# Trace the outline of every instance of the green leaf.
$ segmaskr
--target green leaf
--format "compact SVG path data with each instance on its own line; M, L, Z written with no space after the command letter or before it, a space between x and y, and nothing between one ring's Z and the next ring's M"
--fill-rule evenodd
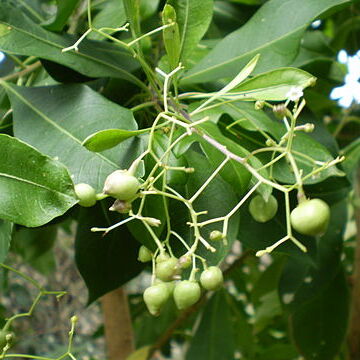
M351 180L356 170L360 165L360 138L358 138L358 139L354 141L342 150L342 154L343 153L345 157L345 161L343 163L344 169Z
M142 82L130 73L139 67L138 63L129 52L122 49L117 46L107 42L102 42L87 40L82 41L77 52L73 50L66 52L62 52L63 49L74 44L77 38L66 36L62 36L49 32L34 23L19 10L3 3L0 3L0 50L6 53L37 57L50 60L75 70L84 75L92 77L109 77L122 78L133 82L143 88Z
M73 188L73 184L67 169L60 163L40 153L32 147L17 139L6 135L0 134L0 152L2 155L2 160L0 163L0 193L2 194L0 200L0 218L8 220L29 227L41 226L54 218L63 214L77 202Z
M14 251L22 257L23 261L27 263L41 273L47 275L56 269L56 264L53 249L57 234L58 226L56 225L50 225L37 228L25 228L21 227L16 230L14 234L12 247L12 251Z
M255 55L259 53L261 57L256 72L261 72L288 65L294 60L297 54L300 42L306 28L313 20L329 10L342 5L350 4L350 0L319 0L315 2L311 0L304 0L299 8L298 0L270 0L264 4L244 26L225 37L208 55L183 76L182 83L187 84L212 81L221 78L235 76L239 69L243 66Z
M124 25L126 21L126 17L124 5L122 1L114 0L109 0L102 4L103 8L98 12L92 20L92 26L95 28L100 29L104 27L111 28L118 28L123 25ZM95 32L89 33L89 39L102 40L103 36ZM113 32L105 31L110 34Z
M0 263L4 262L7 256L10 245L12 234L13 225L11 222L4 220L0 219Z
M57 10L56 15L52 20L47 23L42 25L47 29L53 31L62 31L67 22L69 17L77 6L79 2L79 0L58 0L56 1L57 5Z
M207 214L201 216L200 221L204 221L210 219L226 215L234 208L238 201L236 194L230 185L217 175L209 184L193 204L195 211L201 211L208 210ZM197 170L189 177L185 190L186 197L190 197L199 189L214 170L213 166L206 157L190 149L186 154L186 158L189 167L192 167ZM236 212L229 222L228 234L227 235L228 244L224 245L223 242L213 242L211 245L216 248L216 252L212 253L200 244L196 253L206 258L209 264L217 264L221 262L227 254L233 243L237 237L239 218ZM186 240L188 244L192 244L194 240L194 236L186 222L191 220L188 217L188 213L183 205L178 202L170 202L170 213L172 228ZM205 239L209 239L209 235L212 230L218 230L222 231L222 223L217 223L206 226L201 229L201 234Z
M123 129L136 130L137 126L131 111L111 102L86 86L80 85L66 85L34 88L18 87L14 85L3 83L9 95L14 113L14 134L21 139L34 146L40 151L52 157L56 157L68 167L75 183L85 182L91 185L98 191L102 190L104 181L107 175L118 168L127 168L137 156L142 143L136 139L132 139L111 150L100 153L94 153L89 151L80 144L90 135L100 130L121 126Z
M167 25L172 23L174 24L164 29L163 30L163 39L165 47L168 57L169 64L171 69L172 70L178 66L180 57L180 38L179 29L178 25L176 21L176 13L174 8L170 5L166 4L163 10L162 15L162 21L163 25Z
M168 0L168 3L175 9L177 22L179 27L181 40L180 45L180 61L186 64L190 58L191 54L209 27L211 21L213 9L213 0Z
M90 151L95 152L101 152L105 150L110 149L114 147L124 141L130 138L149 132L151 129L132 130L114 129L105 129L107 130L102 130L88 136L81 144Z
M294 157L298 166L303 172L303 176L309 175L313 169L314 171L314 162L306 157L310 157L317 161L324 163L333 160L333 158L327 149L321 144L314 140L306 134L298 132L294 140L293 145ZM294 183L295 179L294 175L286 160L281 160L275 164L273 168L273 175L278 181L288 183ZM311 184L318 183L332 176L342 176L346 175L335 166L331 166L331 167L320 172L308 178L303 182L306 184Z
M220 175L230 184L231 184L235 192L242 195L248 188L249 183L255 185L258 181L247 171L243 165L236 161L231 159L220 172ZM241 157L246 157L249 153L245 148L223 135L217 125L211 122L207 122L198 126L210 136L215 139L233 153ZM201 139L201 145L205 152L210 162L215 166L219 166L225 157L221 152L212 145ZM271 188L268 186L263 184L258 187L257 191L263 195L267 199L271 193ZM249 159L250 165L256 169L263 167L263 163L254 156ZM266 178L268 175L266 170L261 170L260 174Z
M123 0L124 7L128 22L129 22L131 31L133 36L133 38L135 38L139 37L141 32L140 25L140 0Z
M308 301L290 316L290 328L295 343L300 352L306 359L323 360L334 359L340 350L344 340L347 330L347 323L349 312L349 290L343 269L339 268L336 276L330 284L314 298Z
M190 343L190 347L186 355L186 360L234 360L235 345L234 340L235 332L231 322L231 314L229 309L227 296L225 290L221 290L214 294L207 304L204 310L201 321Z
M256 100L277 101L286 100L288 97L288 92L295 87L303 89L314 84L316 78L310 74L302 70L293 68L282 68L260 74L242 83L230 92L229 96L234 96L247 100Z
M142 270L143 266L137 259L138 250L140 245L131 235L126 226L121 226L109 232L104 238L100 232L90 232L91 227L107 227L119 221L119 215L109 213L107 209L111 204L111 202L103 202L90 209L82 208L80 214L75 242L75 258L78 269L85 282L89 292L88 303L91 303L106 293L117 288L134 277Z

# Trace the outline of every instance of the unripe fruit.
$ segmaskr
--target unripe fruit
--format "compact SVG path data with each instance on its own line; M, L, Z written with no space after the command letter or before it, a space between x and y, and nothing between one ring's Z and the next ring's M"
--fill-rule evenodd
M252 199L249 205L249 211L252 217L258 222L264 223L270 220L274 217L276 213L278 208L278 204L276 198L273 196L271 194L268 200L269 201L265 201L262 196L258 195L253 198Z
M167 287L169 294L170 295L172 295L175 287L175 283L174 281L168 282L164 282L159 279L155 279L154 283L155 285L158 284L165 284Z
M321 235L326 232L330 217L330 209L328 205L323 200L319 199L313 199L309 200L306 200L300 203L296 208L292 210L290 218L292 227L301 234L313 236Z
M88 184L84 183L80 183L76 185L75 186L75 191L76 195L79 200L78 204L81 206L86 207L90 207L96 204L96 193L94 188Z
M220 288L223 284L223 276L222 272L219 267L213 266L212 266L207 269L203 271L200 277L200 282L203 288L207 290L216 290Z
M156 258L156 263L159 263L167 260L171 258L170 257L167 253L163 253L159 254Z
M165 283L160 283L158 284L157 284L147 288L144 292L143 297L146 305L150 313L155 316L159 315L160 311L162 307L167 301L170 295L168 287Z
M192 258L191 255L185 254L179 258L178 265L179 265L181 269L185 269L191 266L192 262Z
M218 241L222 240L224 236L223 237L223 233L218 230L214 230L210 232L209 239L212 241Z
M175 275L178 274L179 270L178 263L178 259L174 257L173 257L158 263L156 265L155 273L157 278L163 281L171 281L173 280Z
M199 300L201 295L201 291L200 287L198 283L194 281L184 280L186 281L182 281L175 286L174 293L174 298L177 308L180 310L186 309L194 304Z
M138 262L139 261L143 263L150 262L152 259L152 253L148 248L143 245L139 248L138 258Z
M13 340L14 336L15 335L11 332L6 331L2 330L0 330L0 353L1 353L3 349L6 345L7 343L11 344Z
M106 178L103 191L104 193L113 197L117 199L126 201L131 200L135 197L139 189L140 184L137 178L130 174L126 171L122 170L117 170L112 173Z

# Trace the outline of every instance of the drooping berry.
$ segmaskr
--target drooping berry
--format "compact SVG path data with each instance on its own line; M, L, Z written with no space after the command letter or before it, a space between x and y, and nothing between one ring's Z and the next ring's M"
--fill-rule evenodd
M216 290L220 288L223 284L223 276L222 272L219 267L215 266L212 266L202 272L200 278L200 283L204 289L209 290Z

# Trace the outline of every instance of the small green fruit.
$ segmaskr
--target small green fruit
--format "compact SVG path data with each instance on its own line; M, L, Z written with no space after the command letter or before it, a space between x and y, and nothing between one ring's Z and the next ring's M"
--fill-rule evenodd
M179 273L178 259L174 257L173 257L164 261L157 263L155 273L157 278L165 282L173 280L175 275Z
M185 254L179 258L178 265L179 265L181 269L185 269L190 267L192 263L192 259L191 255Z
M313 199L309 200L306 200L300 203L296 208L292 210L290 217L292 227L301 234L306 235L315 236L324 234L326 231L329 223L330 215L330 209L328 205L323 200L319 199Z
M143 295L144 301L150 313L155 316L159 315L160 311L162 307L167 301L170 295L170 293L168 287L165 283L159 283L150 287L149 287L145 290Z
M213 266L212 266L207 269L203 271L200 277L200 282L203 288L207 290L216 290L220 288L223 284L223 276L222 272L219 267Z
M166 253L163 253L159 254L156 258L156 263L159 263L164 261L170 259L170 256Z
M88 184L84 183L80 183L76 185L75 186L75 191L76 195L79 200L79 205L85 207L90 207L96 204L96 193L93 187Z
M153 255L151 251L146 247L143 244L139 249L138 257L138 261L142 262L143 263L150 262L152 259Z
M224 237L223 233L218 230L214 230L210 232L209 239L212 241L219 241L223 239Z
M11 344L12 343L14 338L14 334L11 332L6 331L2 330L0 330L0 353L1 353L3 349L6 345L7 343Z
M269 201L265 201L262 196L258 195L251 200L249 207L249 211L252 217L258 222L264 223L270 220L274 217L276 213L278 208L278 204L276 198L273 196L271 194L268 200Z
M120 200L127 201L132 200L136 195L139 189L140 185L138 179L124 170L116 170L107 177L105 181L103 192L108 195Z
M201 293L201 289L198 283L194 281L185 280L178 283L175 287L173 296L177 307L180 310L186 309L196 303L200 299Z

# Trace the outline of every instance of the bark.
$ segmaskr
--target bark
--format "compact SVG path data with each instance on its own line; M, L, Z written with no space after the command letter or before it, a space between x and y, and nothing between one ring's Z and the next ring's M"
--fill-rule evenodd
M127 296L124 288L119 288L109 293L108 293L101 298L102 303L105 331L105 335L108 359L111 360L125 360L134 350L134 339L132 325Z

